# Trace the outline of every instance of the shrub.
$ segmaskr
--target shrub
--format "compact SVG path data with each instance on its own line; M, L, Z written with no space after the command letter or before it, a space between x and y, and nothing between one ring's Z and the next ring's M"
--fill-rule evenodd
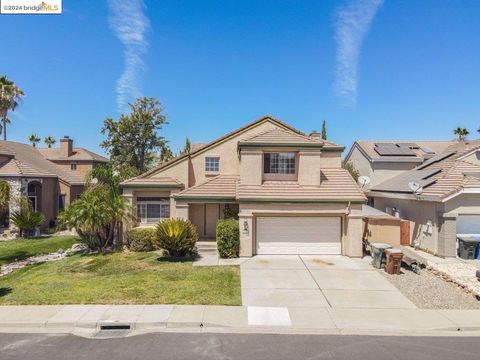
M182 257L195 251L195 244L198 239L198 234L196 228L189 220L179 219L167 219L158 223L156 228L155 245L158 248L168 251L169 255L175 257Z
M135 228L130 230L128 234L129 242L129 249L132 251L153 251L153 246L155 234L155 228Z
M240 244L240 239L239 224L237 220L231 218L225 219L217 221L216 232L216 237L217 247L220 257L225 258L233 258L239 256Z
M28 208L21 208L21 209L12 213L10 217L10 221L17 227L18 227L20 232L20 236L31 236L34 229L42 224L45 220L44 215L40 212L36 212Z

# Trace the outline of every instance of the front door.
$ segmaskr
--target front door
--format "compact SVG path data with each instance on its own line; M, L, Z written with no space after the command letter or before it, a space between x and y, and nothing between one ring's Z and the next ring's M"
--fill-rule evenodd
M220 217L220 205L218 204L205 204L204 207L205 213L204 211L205 221L204 232L203 236L210 238L215 238L216 234L216 224L218 220Z

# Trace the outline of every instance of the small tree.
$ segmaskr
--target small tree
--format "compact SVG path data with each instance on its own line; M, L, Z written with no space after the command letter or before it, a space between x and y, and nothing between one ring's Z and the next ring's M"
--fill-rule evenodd
M464 141L469 134L469 132L466 128L458 127L457 128L453 130L454 135L456 136L458 141Z
M41 141L40 137L35 134L31 134L29 138L29 142L31 142L33 147L36 147L36 144Z
M182 153L185 153L190 154L191 150L191 143L188 137L186 137L184 147L182 151Z
M347 162L343 161L342 166L345 170L347 170L355 181L356 182L358 182L358 178L359 178L360 174L359 172L351 162Z
M126 199L121 196L119 184L123 179L122 174L114 171L111 165L106 165L95 167L87 177L87 188L78 199L65 210L59 217L61 223L67 227L76 229L83 243L89 247L89 249L103 252L106 248L113 246L115 239L118 239L122 221L130 219L132 214L131 209Z
M321 139L326 140L327 140L327 134L326 121L324 120L322 124L322 126Z
M53 136L49 136L44 139L44 143L49 147L47 148L51 148L53 144L55 144L56 141L54 137Z

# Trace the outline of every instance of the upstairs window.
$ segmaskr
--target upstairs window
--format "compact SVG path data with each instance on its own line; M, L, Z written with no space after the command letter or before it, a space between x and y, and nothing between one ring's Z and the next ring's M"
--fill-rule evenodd
M76 163L72 163L71 162L70 167L72 171L76 171L77 169L77 165Z
M264 174L295 174L296 167L295 163L296 153L282 152L276 153L264 153Z
M208 172L219 172L219 157L206 157L205 160L205 171Z

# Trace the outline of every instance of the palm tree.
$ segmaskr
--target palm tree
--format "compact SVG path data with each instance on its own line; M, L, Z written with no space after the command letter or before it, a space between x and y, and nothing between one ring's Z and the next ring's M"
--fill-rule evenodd
M464 141L469 134L469 132L466 128L458 127L453 131L453 132L455 136L456 136L458 141Z
M10 118L6 117L3 117L1 120L1 122L4 124L0 126L0 135L3 131L4 135L4 140L6 140L6 125L11 123L11 122Z
M32 144L33 147L36 147L36 143L37 143L41 141L40 137L35 134L32 134L29 138L29 140Z
M47 148L51 148L52 146L56 141L54 137L53 136L49 136L44 139L44 143L49 147Z
M14 111L18 105L25 93L9 79L5 75L0 77L0 120L3 124L3 130L4 140L7 140L7 136L6 125L10 123L10 121L7 117L9 111Z

